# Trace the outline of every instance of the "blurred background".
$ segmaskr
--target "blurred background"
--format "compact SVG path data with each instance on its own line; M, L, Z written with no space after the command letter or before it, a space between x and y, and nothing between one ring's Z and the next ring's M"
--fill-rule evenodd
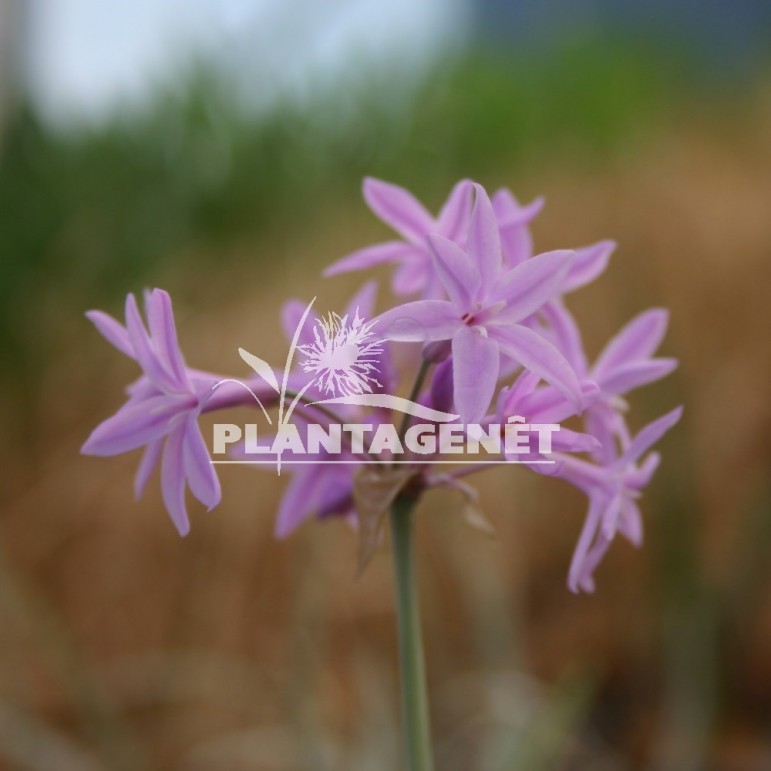
M635 394L630 422L637 428L678 403L686 404L685 420L663 443L664 464L643 500L647 543L640 553L619 541L600 570L595 596L571 596L564 581L586 503L570 488L516 469L490 471L481 484L483 508L496 527L495 539L468 528L454 495L437 493L422 504L418 524L420 574L438 769L497 771L527 769L771 770L771 302L771 5L765 0L520 0L114 0L0 0L0 503L0 768L42 770L399 769L393 580L385 548L362 578L354 579L356 537L343 522L309 523L285 543L272 540L273 517L285 480L241 466L222 470L224 504L208 515L192 504L192 534L181 541L163 511L157 479L137 504L130 491L138 457L82 458L78 449L93 427L117 408L135 369L96 334L82 313L98 306L120 317L125 292L160 285L173 294L182 347L191 366L243 375L235 352L242 345L276 361L285 354L278 316L284 298L319 296L320 307L338 310L363 277L320 280L320 268L353 249L389 237L360 199L361 178L370 174L407 186L434 209L461 176L511 188L523 201L544 194L548 205L533 227L539 251L611 238L620 245L605 276L569 299L593 354L635 313L656 304L671 307L673 321L663 350L683 362L673 377Z

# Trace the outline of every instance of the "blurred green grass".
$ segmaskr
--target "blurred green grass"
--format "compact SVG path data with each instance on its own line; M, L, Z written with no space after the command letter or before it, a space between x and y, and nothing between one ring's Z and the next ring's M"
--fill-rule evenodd
M488 175L570 149L602 157L624 143L635 142L672 100L675 79L642 48L603 41L589 41L566 48L558 57L520 58L508 53L473 50L438 63L416 87L407 73L367 73L323 89L302 105L285 99L258 115L239 104L227 82L203 65L193 70L178 89L164 91L143 111L118 115L105 126L58 132L43 123L27 105L17 109L0 150L0 377L20 378L35 364L36 341L46 336L35 307L50 290L68 310L114 298L152 276L155 269L192 245L202 245L201 254L269 229L296 228L323 214L330 201L353 199L365 174L397 180L431 199L460 177Z

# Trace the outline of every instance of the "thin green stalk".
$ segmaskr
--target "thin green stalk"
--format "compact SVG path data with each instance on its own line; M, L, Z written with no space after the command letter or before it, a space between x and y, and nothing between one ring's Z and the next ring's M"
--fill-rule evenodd
M408 399L411 401L416 401L419 395L426 377L431 366L431 362L426 359L422 360L410 393ZM411 415L405 412L399 432L400 439L403 439L404 435L409 427Z
M400 495L391 508L390 516L396 587L402 703L402 727L408 771L432 771L434 766L431 744L428 702L418 594L416 581L412 521L414 500Z

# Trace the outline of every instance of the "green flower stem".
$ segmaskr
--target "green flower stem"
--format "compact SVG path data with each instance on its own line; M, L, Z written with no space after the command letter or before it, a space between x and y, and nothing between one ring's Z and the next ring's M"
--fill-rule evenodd
M431 746L429 713L418 594L415 572L412 516L415 500L401 495L392 505L390 517L396 586L399 648L402 701L402 726L408 771L433 771L434 766Z

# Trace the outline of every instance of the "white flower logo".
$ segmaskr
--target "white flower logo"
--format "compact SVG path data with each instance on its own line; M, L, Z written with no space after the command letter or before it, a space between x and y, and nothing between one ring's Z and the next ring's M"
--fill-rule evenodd
M371 323L365 323L359 315L357 307L353 320L349 322L349 315L341 316L332 312L318 319L313 330L314 342L297 347L306 357L301 363L303 370L315 374L315 383L323 393L346 396L372 393L374 388L383 386L377 379L383 340L375 338Z

